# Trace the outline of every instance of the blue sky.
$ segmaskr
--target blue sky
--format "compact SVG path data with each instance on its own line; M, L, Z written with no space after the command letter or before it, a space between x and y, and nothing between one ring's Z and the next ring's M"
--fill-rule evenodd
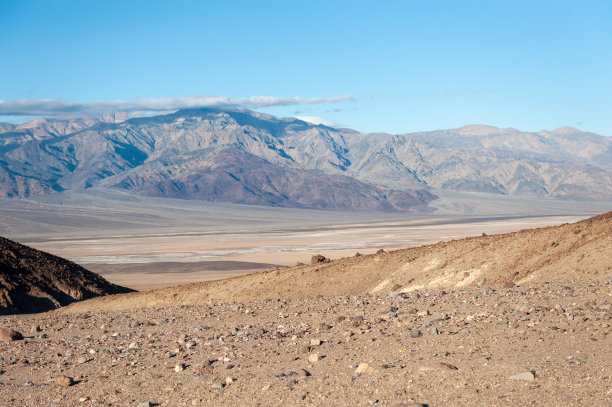
M61 100L76 103L140 99L185 100L195 95L222 96L231 101L269 95L272 106L249 104L258 110L282 116L316 116L363 131L399 133L456 127L476 123L535 131L568 125L612 137L612 2L608 1L257 1L54 1L0 0L0 113L41 114L31 107L42 99ZM273 106L276 99L283 101L284 106ZM20 110L15 112L15 101L21 101Z

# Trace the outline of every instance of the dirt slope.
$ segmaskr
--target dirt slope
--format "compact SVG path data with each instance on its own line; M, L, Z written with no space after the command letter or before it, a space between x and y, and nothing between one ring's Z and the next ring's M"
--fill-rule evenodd
M102 295L132 292L132 290L112 284L101 277L68 260L28 247L4 238L0 237L0 314L29 313L46 311L64 306L79 300L87 299Z
M79 312L100 309L112 309L116 310L155 306L201 304L211 300L245 301L272 298L309 298L320 296L358 295L367 293L380 294L412 291L417 289L454 288L477 286L529 285L548 282L600 280L612 274L612 211L577 223L489 236L482 236L374 255L346 258L324 264L299 266L262 272L224 280L193 284L117 297L101 298L74 304L62 312Z

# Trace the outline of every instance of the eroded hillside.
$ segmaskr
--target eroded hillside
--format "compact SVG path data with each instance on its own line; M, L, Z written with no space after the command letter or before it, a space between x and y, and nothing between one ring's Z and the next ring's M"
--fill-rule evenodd
M427 288L455 288L481 286L528 285L549 282L600 280L612 275L612 260L607 254L612 252L612 211L577 223L537 229L524 230L506 234L475 237L373 255L345 258L330 262L272 270L219 281L194 284L110 298L101 298L72 305L64 310L69 313L97 309L125 309L141 307L204 303L210 300L241 301L267 299L304 298L367 294L393 294Z

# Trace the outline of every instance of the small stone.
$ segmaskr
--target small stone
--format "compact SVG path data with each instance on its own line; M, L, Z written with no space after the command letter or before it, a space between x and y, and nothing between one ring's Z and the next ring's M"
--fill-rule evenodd
M86 357L82 356L77 359L77 363L79 364L83 364L87 362L89 360Z
M587 362L581 359L575 358L573 358L568 361L571 363L581 365L586 363Z
M420 372L423 372L437 370L452 371L459 370L457 367L451 364L442 362L436 362L426 366L421 366L419 369Z
M330 261L331 260L327 258L322 255L318 254L317 255L313 255L311 258L311 263L314 264L325 263L329 263Z
M185 365L183 363L179 363L177 364L176 364L174 369L176 373L177 372L181 372L185 370Z
M533 372L529 371L526 372L523 372L519 373L509 376L510 381L511 380L516 380L531 381L535 380L535 376Z
M432 327L429 329L429 333L434 336L439 335L439 331L438 331L437 327Z
M74 384L73 378L64 375L60 375L62 376L57 377L56 382L59 386L64 387L68 387Z
M485 295L489 295L494 293L496 291L491 287L486 286L488 287L482 287L481 292Z
M355 374L367 373L375 373L378 371L367 363L360 363L356 369L355 372Z
M12 329L5 328L1 328L3 329L0 329L0 341L5 342L10 342L23 339L23 335L19 332Z
M300 369L299 374L300 376L307 377L311 376L311 373L305 369Z
M80 397L79 400L81 402L85 402L89 400L89 397L85 396L86 397Z
M235 380L231 377L227 377L225 380L226 384L228 385L234 382Z
M413 338L418 338L422 336L422 332L420 330L414 329L415 330L411 330L410 335Z
M320 346L321 344L321 340L317 339L311 339L310 344L312 346Z
M206 367L201 367L196 370L196 373L201 374L212 374L214 370L213 367L209 366L204 366Z
M212 384L212 388L217 389L223 389L224 385L225 384L218 382L216 382Z
M153 405L149 402L142 402L144 403L140 403L136 406L139 407L152 407Z
M378 249L376 253L376 254L380 254L385 253L385 250L381 248L382 249Z
M317 354L311 354L308 359L310 363L314 363L319 361L320 359L319 355Z
M33 325L31 329L31 333L37 333L42 331L41 327L38 325Z

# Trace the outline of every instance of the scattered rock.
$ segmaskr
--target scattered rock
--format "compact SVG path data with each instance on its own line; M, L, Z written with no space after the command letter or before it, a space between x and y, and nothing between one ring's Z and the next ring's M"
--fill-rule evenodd
M378 370L374 368L367 363L360 363L356 369L354 374L371 373L376 373Z
M23 339L23 335L19 332L15 330L7 328L4 328L0 329L0 341L5 342L10 342L14 341L21 340Z
M423 335L421 331L417 329L413 329L412 331L411 329L410 336L413 338L418 338L423 336L421 335Z
M311 263L314 264L325 263L329 263L331 260L323 256L324 255L316 254L318 255L313 255L311 258Z
M422 372L436 370L450 371L454 371L459 370L457 367L451 364L443 362L436 362L425 366L421 366L418 370Z
M510 381L511 380L516 380L531 381L535 380L535 375L534 373L530 371L526 371L509 376Z
M74 382L73 378L63 375L59 375L61 376L57 377L56 382L59 386L64 387L68 387L74 384Z
M485 287L484 286L481 290L481 294L482 293L485 295L489 295L494 293L496 291L491 287L487 287L489 286Z
M320 359L318 354L311 354L309 357L309 362L314 363L319 361Z

